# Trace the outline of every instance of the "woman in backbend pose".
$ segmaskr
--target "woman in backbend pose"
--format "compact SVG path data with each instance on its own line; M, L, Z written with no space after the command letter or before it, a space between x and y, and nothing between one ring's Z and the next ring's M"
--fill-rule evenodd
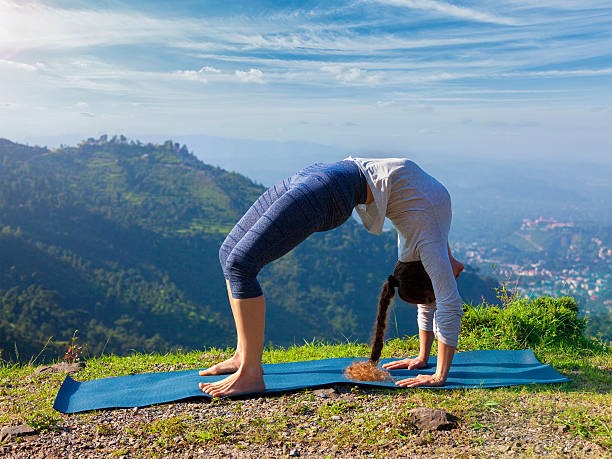
M444 187L412 161L405 159L367 159L350 157L337 163L313 165L269 189L256 201L230 232L221 247L220 258L237 333L237 348L234 356L201 372L200 376L230 374L226 379L212 383L200 383L201 390L212 396L229 396L265 390L261 362L264 340L265 300L256 276L265 265L287 253L313 233L333 229L347 220L355 207L367 230L375 234L381 233L386 216L398 231L399 261L392 276L384 283L378 308L385 310L397 287L401 298L418 303L420 351L418 358L401 360L384 365L386 369L422 368L426 365L435 333L439 343L436 373L432 375L422 375L398 381L398 385L407 387L444 385L457 343L462 313L462 301L457 289L456 279L464 266L452 257L448 244L451 216L450 196Z

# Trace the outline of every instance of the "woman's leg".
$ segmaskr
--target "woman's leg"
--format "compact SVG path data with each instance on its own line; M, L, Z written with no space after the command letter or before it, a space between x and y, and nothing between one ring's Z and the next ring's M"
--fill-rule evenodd
M234 299L235 317L239 347L237 353L241 364L234 374L216 383L200 383L199 387L204 392L214 397L223 397L261 391L265 389L261 362L263 350L265 317L265 300L263 295L255 298L241 299Z
M236 325L236 309L235 301L231 293L229 281L229 275L227 267L227 260L236 245L262 216L275 201L286 192L290 184L290 180L286 180L275 185L262 194L249 209L229 233L222 245L219 252L219 257L223 272L226 279L226 287L231 310ZM237 335L236 352L232 357L211 367L199 372L200 376L216 375L232 373L238 370L240 363L240 351L241 347L240 336L237 329Z
M234 374L216 383L200 384L201 391L213 396L229 396L260 391L265 388L262 372L261 359L263 351L265 314L266 303L256 277L262 267L287 253L314 232L331 229L338 226L349 218L353 207L358 203L366 201L366 189L365 178L361 179L359 170L354 164L352 169L341 176L330 170L327 178L311 174L303 175L304 179L276 199L234 245L222 264L229 283L229 295L236 324L238 346L236 355L217 368L229 369L239 360L239 367ZM338 206L338 201L343 202L344 206Z
M238 330L236 330L237 341L235 354L230 358L199 372L200 376L218 375L223 374L233 373L237 371L240 365L240 354L241 342ZM232 297L228 279L226 281L226 285L228 296L233 318L237 328L235 305L235 301Z
M237 331L237 351L233 357L201 373L201 375L218 374L236 371L231 376L214 383L200 383L200 390L212 396L229 396L265 390L262 372L261 359L263 351L266 302L256 277L263 266L287 253L314 232L320 225L319 217L323 212L308 212L303 209L304 201L300 196L304 196L304 190L293 189L287 192L272 204L268 209L235 245L227 259L225 268L229 278L229 293Z

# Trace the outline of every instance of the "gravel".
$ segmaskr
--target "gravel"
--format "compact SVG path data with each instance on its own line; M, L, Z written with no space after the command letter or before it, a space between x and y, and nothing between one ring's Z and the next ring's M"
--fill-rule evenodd
M0 457L15 458L147 458L151 457L178 458L292 458L361 458L380 457L397 458L423 455L435 457L489 457L493 458L540 457L611 458L610 451L570 431L567 427L554 425L552 420L537 419L538 413L530 413L526 410L485 412L479 419L477 427L471 419L463 419L459 412L457 427L449 431L421 431L400 414L400 408L409 404L409 395L402 394L392 397L364 389L357 391L338 386L337 390L304 391L273 397L215 401L200 400L142 408L120 409L62 416L58 426L52 430L10 439L0 446ZM368 421L363 419L381 419L384 414L386 423L378 426L382 435L372 444L348 444L338 436L330 435L330 430L345 425L357 430ZM196 439L191 434L197 426L215 419L219 420L221 428L233 425L240 426L231 435ZM354 408L321 418L321 410L328 405L342 403ZM164 419L170 427L174 418L179 420L175 429L151 431L151 427ZM405 427L404 437L385 437L383 433L397 427L398 423ZM259 426L258 437L253 439L251 426Z

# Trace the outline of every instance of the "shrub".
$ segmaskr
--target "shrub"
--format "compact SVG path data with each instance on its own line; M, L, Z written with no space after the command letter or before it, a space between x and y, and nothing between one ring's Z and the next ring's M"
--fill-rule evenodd
M586 320L578 316L578 306L573 298L567 297L554 298L550 297L542 297L531 300L514 298L502 306L482 304L477 306L467 305L464 309L465 314L462 321L462 327L460 341L461 347L510 349L564 347L582 348L590 347L589 342L584 336Z

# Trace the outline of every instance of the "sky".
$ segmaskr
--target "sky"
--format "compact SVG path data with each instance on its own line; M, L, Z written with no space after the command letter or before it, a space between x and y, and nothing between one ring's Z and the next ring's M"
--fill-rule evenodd
M129 137L202 135L272 141L306 141L361 152L415 152L438 155L497 157L588 158L612 162L612 3L608 0L499 0L494 2L421 0L245 1L0 0L0 137L31 143L48 136L96 137L102 134L123 134Z

